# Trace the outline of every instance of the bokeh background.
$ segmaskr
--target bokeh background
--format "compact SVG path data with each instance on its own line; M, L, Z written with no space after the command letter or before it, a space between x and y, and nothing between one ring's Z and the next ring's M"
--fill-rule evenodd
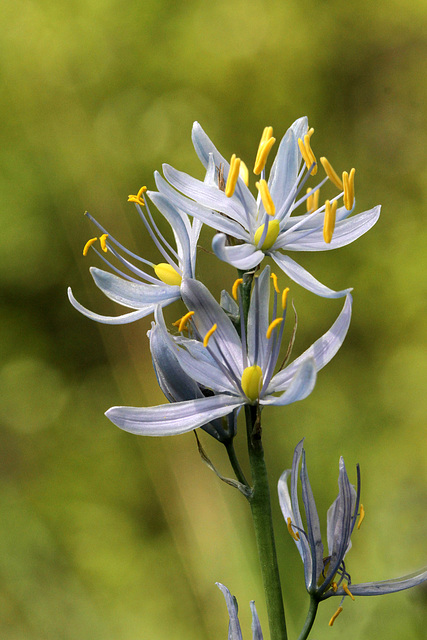
M282 470L291 464L293 447L305 435L311 481L322 515L337 494L338 457L343 454L352 478L357 461L361 464L366 518L346 562L354 582L390 578L416 569L425 562L426 449L425 445L426 375L425 342L425 208L426 52L427 5L420 0L338 2L234 0L172 2L168 0L6 0L1 3L0 76L0 285L1 289L0 390L0 637L6 640L214 640L227 637L227 614L215 581L224 582L238 598L245 638L250 637L249 599L255 599L267 638L267 621L248 508L239 494L219 481L199 458L193 434L167 439L142 439L117 430L102 414L115 404L157 404L164 401L152 371L146 336L150 318L126 327L102 327L79 315L67 302L66 287L70 284L78 300L99 312L112 315L120 312L96 290L87 270L97 256L82 257L82 245L95 233L82 213L87 209L127 246L159 262L126 196L144 184L154 188L153 173L165 161L200 178L204 174L190 142L191 123L198 119L226 157L235 152L251 165L263 126L271 124L279 138L296 117L307 115L316 132L312 142L317 156L326 155L339 171L355 166L358 210L384 205L379 225L355 244L332 253L296 256L323 282L335 288L355 286L354 318L347 341L334 362L321 373L315 392L303 403L264 414L264 437L270 471L290 639L299 633L308 606L300 560L279 513L274 486ZM338 605L336 598L321 605L312 638L379 638L412 640L424 637L426 591L422 588L387 597L350 600L332 630L326 624ZM343 303L315 298L294 285L291 292L300 315L296 354L328 328ZM235 272L201 250L198 273L216 292L233 283ZM202 433L203 446L221 471L230 473L222 447ZM243 429L236 443L245 466ZM209 250L211 231L206 230L200 243ZM177 303L167 318L178 318L182 310Z

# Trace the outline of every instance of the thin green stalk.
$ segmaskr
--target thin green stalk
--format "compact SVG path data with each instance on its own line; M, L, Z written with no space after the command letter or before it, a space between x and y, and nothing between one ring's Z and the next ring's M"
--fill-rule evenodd
M297 640L306 640L308 637L314 622L316 615L319 602L312 594L310 601L309 611L308 611L304 626Z
M256 406L246 405L245 409L249 458L253 482L253 490L249 500L251 508L260 563L265 593L271 640L287 640L286 624L274 536L271 508L271 504L267 472L261 438L260 426Z
M224 443L225 445L230 462L235 474L238 481L249 488L250 486L246 479L236 455L234 447L233 440Z

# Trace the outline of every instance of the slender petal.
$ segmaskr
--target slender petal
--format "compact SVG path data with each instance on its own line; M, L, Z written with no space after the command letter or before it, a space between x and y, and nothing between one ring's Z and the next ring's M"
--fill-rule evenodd
M316 586L323 568L323 554L324 550L320 530L320 522L314 498L308 476L304 448L302 454L301 478L302 488L302 496L306 514L307 522L307 531L311 551L312 565L312 575L309 590Z
M228 640L243 640L241 630L240 624L238 619L238 615L237 606L235 598L231 595L230 591L221 583L217 582L217 586L219 587L223 594L225 599L228 611L229 617L229 625Z
M130 323L145 317L153 312L156 306L153 304L149 304L145 305L136 311L117 316L106 316L95 313L86 308L77 301L73 295L71 288L68 288L68 298L75 309L90 319L101 323L114 325Z
M137 309L146 304L162 304L166 301L178 300L180 297L179 287L165 284L154 285L136 282L131 282L105 271L92 267L90 271L96 285L108 298L124 306Z
M421 570L395 579L367 583L351 584L351 591L353 595L360 596L382 595L401 591L424 583L427 579L427 569L425 568ZM337 595L346 595L342 588L338 590Z
M299 285L321 297L332 298L338 298L347 295L352 289L347 289L339 291L335 291L322 284L317 280L307 271L288 256L282 254L278 251L271 251L270 254L273 259L286 275L287 275Z
M263 636L260 623L256 609L254 601L251 601L250 604L252 615L252 626L253 640L263 640Z
M252 269L258 265L264 258L264 253L251 244L227 245L227 237L223 234L216 234L213 239L212 244L212 248L215 254L218 258L239 269L247 271Z
M308 358L305 362L302 363L293 378L287 390L278 397L272 396L260 399L260 404L267 405L284 406L306 398L314 390L317 373L315 363L312 358Z

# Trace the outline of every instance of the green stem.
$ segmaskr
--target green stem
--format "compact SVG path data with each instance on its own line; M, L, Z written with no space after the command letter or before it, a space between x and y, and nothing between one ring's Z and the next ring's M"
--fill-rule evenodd
M257 545L265 593L271 640L287 640L286 624L274 536L268 479L261 439L261 431L256 406L246 405L245 409L247 430L248 450L253 482L253 490L249 500L251 507Z
M305 640L307 639L313 625L316 615L319 602L314 596L311 596L309 610L305 621L304 626L297 640Z
M234 447L233 440L224 443L225 445L230 462L235 474L238 481L243 484L249 488L250 486L246 479L236 455Z

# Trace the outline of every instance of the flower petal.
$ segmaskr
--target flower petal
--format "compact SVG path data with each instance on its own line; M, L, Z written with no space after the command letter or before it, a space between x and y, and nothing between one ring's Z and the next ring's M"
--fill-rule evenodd
M152 407L131 407L119 406L110 408L105 414L115 425L124 430L138 435L157 436L164 436L182 434L198 428L215 419L227 415L244 402L239 398L235 398L224 394L219 395Z
M351 584L351 594L358 596L364 596L381 595L398 592L421 584L427 580L427 568L424 568L416 572L398 578L387 580L367 583ZM341 588L334 594L329 595L345 595L345 591Z
M314 359L309 358L302 363L293 378L286 391L277 397L270 395L261 399L259 404L266 405L284 406L294 402L305 399L313 390L315 386L317 374Z
M282 139L273 164L270 173L268 184L270 193L273 201L279 205L285 202L295 183L298 173L300 161L300 154L297 141L291 127L286 133Z
M68 288L68 298L75 309L90 319L105 324L116 325L130 323L145 317L153 312L156 306L153 304L148 304L135 311L117 316L105 316L93 312L81 305L73 296L71 288Z
M263 640L263 636L261 627L254 601L250 601L250 606L252 614L252 626L253 640Z
M238 618L238 614L237 605L235 598L231 595L230 591L221 583L217 582L216 585L219 587L223 594L225 599L228 611L229 617L229 623L228 640L242 640L242 636L241 629Z
M163 304L166 301L171 302L180 298L179 286L164 284L158 285L141 283L130 281L95 267L91 267L90 272L98 288L110 299L124 306L137 309L147 305Z
M331 298L337 298L342 297L349 293L352 289L347 289L340 291L335 291L322 284L317 280L307 271L293 260L287 256L282 254L277 251L272 251L269 254L286 275L287 275L298 284L308 290L322 297Z
M317 584L323 568L323 555L324 551L320 529L320 523L317 510L308 475L304 448L302 454L301 478L302 488L302 496L306 514L307 528L307 534L311 550L312 566L312 574L309 589L315 588Z
M227 239L225 235L221 233L215 235L212 241L212 248L215 254L218 258L239 269L244 270L249 270L257 266L264 259L264 252L257 250L253 244L227 245Z
M269 326L270 277L270 268L268 265L262 272L259 277L255 279L254 287L252 293L248 316L247 341L249 363L260 365L265 376L266 370L266 357L269 341L266 337L266 333Z

